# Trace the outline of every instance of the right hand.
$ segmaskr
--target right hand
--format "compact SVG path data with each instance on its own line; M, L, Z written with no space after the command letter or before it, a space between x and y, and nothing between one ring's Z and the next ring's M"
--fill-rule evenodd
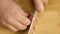
M45 12L44 11L44 7L47 6L48 2L48 0L33 0L35 5L35 8L41 13Z

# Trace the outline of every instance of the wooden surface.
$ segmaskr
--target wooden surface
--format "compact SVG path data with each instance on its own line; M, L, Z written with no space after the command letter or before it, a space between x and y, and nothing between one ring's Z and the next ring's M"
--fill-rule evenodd
M30 31L33 31L28 34L33 34L31 33L36 34L60 34L60 0L49 0L48 6L45 8L45 12L44 13L40 15L38 12L36 15L37 18L37 15L39 20L40 21L36 22L37 21L35 17L35 21L34 19L35 23L34 21L35 24L33 24L32 30ZM24 11L32 13L33 13L34 9L33 4L31 4L31 2L28 0L23 0L19 1L21 6L24 10ZM27 34L27 31L20 31L15 33L5 27L1 25L0 26L0 34L25 34L26 33ZM35 30L33 29L34 25L36 25L37 25ZM28 3L28 1L29 1L29 2ZM23 4L23 2L24 2L24 3ZM24 7L24 5L25 5L25 6ZM32 11L33 12L31 12L31 11ZM29 3L30 3L30 4L29 4Z
M36 13L34 16L33 21L31 27L29 31L29 34L60 34L60 0L49 0L49 3L45 10L45 12L41 14L37 12Z

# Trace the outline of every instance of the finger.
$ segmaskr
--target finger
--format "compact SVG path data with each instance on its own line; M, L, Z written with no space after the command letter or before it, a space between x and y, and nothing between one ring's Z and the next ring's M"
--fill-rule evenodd
M16 17L14 18L17 20L22 23L22 24L27 26L30 25L30 20L26 17L19 13L18 13Z
M46 7L48 3L48 0L42 0L43 3Z
M38 0L34 0L35 6L38 11L42 13L44 10L44 6L42 2L43 1Z
M19 30L17 29L4 21L2 21L2 24L7 27L11 30L15 32Z
M10 18L6 21L9 23L9 24L20 30L24 30L28 27L24 25L14 19Z

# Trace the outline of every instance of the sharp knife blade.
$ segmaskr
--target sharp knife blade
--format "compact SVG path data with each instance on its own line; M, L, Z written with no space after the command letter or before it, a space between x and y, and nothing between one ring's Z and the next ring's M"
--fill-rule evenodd
M36 9L35 12L33 16L32 22L29 29L28 34L34 34L33 29L33 27L36 25L32 25L35 23L36 17L38 13ZM37 18L38 18L38 17L37 16Z

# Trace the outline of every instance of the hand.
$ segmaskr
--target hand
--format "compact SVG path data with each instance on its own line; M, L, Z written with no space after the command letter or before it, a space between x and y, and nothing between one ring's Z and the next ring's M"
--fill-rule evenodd
M0 5L0 11L1 9L0 13L1 19L0 19L2 24L10 29L15 32L19 30L25 30L30 23L30 20L27 18L28 14L23 11L20 7L20 6L17 5L17 4L10 0L1 0Z
M33 0L35 4L36 9L40 12L42 13L44 10L44 6L47 6L48 2L48 0Z

